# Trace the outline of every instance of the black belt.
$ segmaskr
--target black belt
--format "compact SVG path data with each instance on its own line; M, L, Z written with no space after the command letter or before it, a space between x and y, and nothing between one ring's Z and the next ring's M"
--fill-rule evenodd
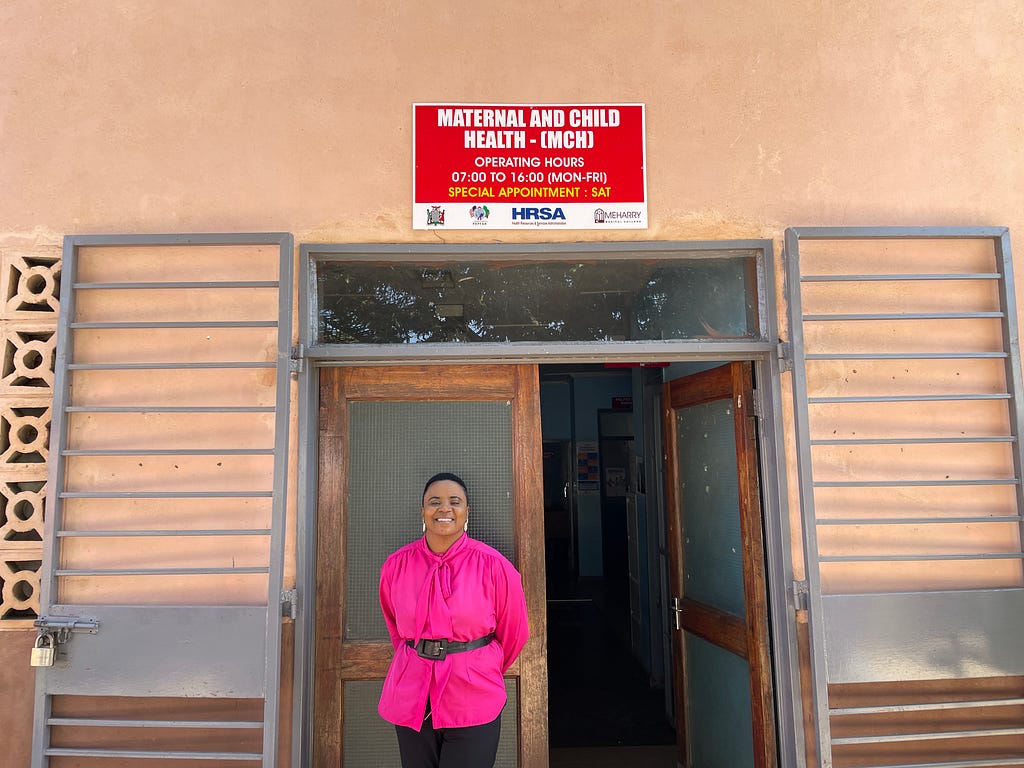
M492 633L472 641L460 642L450 641L446 639L421 639L418 644L411 640L406 641L407 645L415 649L420 657L432 660L443 660L448 653L458 653L472 650L486 646L494 639L495 635Z

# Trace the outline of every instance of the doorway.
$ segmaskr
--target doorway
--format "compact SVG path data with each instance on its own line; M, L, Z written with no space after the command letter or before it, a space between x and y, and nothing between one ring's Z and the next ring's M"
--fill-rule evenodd
M552 768L630 764L671 767L690 764L696 749L702 764L774 766L774 719L770 707L770 688L748 688L743 675L735 676L721 690L726 706L754 712L738 719L750 732L743 738L716 723L699 674L683 675L689 648L732 633L752 616L750 648L725 643L723 660L712 650L709 656L726 670L745 663L770 677L762 535L745 529L762 523L757 478L754 420L733 421L732 410L746 397L749 405L751 365L720 363L550 365L540 366L541 416L543 427L550 755ZM699 579L718 586L729 610L700 614L697 626L688 618L679 628L669 626L670 607L690 592L676 581L684 551L695 564L706 558ZM722 401L723 419L711 444L680 452L671 443L679 439L674 415L689 404L687 397L702 403ZM726 569L717 565L722 545L738 553L727 536L699 543L702 525L740 531L740 515L746 515L744 536L759 545L736 555ZM709 505L673 490L698 474L710 472L722 480L726 490ZM742 391L731 391L734 370ZM684 540L681 525L697 535ZM728 491L742 486L747 497ZM726 762L716 763L716 749Z
M480 487L475 537L505 548L523 575L533 637L507 678L508 697L520 728L504 730L501 766L599 767L604 764L690 765L693 744L703 749L701 765L774 766L774 721L770 707L750 719L751 743L765 748L735 751L735 733L700 718L710 685L681 674L690 661L682 637L719 646L729 667L737 656L770 680L765 599L755 606L760 623L750 620L753 596L765 594L764 568L751 568L747 548L728 573L746 575L742 596L726 590L727 597L745 610L702 606L677 582L683 552L693 559L708 547L685 550L678 477L711 469L746 489L746 533L761 538L753 422L738 419L740 402L751 403L750 364L677 363L662 366L584 365L565 366L501 365L447 366L440 380L432 366L323 368L320 373L320 463L314 765L365 764L369 753L383 759L395 740L373 708L392 650L380 631L374 584L382 557L418 534L407 505L417 497L419 480L441 464L454 467ZM722 436L745 434L745 461L727 458L740 450L685 452L670 413L706 402L723 407ZM731 707L751 708L755 692L741 674L723 687ZM725 502L709 510L732 521L745 507ZM728 764L714 761L725 733L730 748ZM437 423L460 439L437 442ZM668 606L678 608L678 628L668 626ZM687 515L701 504L686 502Z
M314 702L312 766L393 766L399 762L393 727L379 718L376 707L394 651L380 613L378 591L380 567L389 553L422 535L418 511L423 480L441 469L461 475L473 490L473 513L470 535L494 547L515 564L522 574L532 636L505 678L508 701L503 719L513 726L502 728L496 767L541 766L547 763L546 704L547 685L544 664L543 548L533 545L542 527L539 400L535 365L446 366L441 377L437 366L323 367L319 373L319 467Z

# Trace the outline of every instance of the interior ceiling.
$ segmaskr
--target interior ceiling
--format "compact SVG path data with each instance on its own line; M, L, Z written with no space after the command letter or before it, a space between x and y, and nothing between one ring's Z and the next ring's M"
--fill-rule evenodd
M617 368L608 368L602 363L577 363L575 364L539 364L539 374L540 378L559 376L563 376L567 374L582 373L597 373L616 374L621 375L629 369Z

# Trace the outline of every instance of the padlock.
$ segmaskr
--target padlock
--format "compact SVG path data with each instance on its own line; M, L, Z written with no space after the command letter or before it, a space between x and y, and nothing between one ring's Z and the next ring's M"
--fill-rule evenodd
M32 667L46 667L53 666L55 660L56 650L56 644L54 638L48 633L41 632L37 637L31 653L31 661L30 663Z

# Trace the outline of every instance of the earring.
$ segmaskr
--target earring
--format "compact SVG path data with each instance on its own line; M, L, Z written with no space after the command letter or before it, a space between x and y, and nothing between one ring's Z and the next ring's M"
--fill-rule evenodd
M422 524L422 530L425 534L426 529L425 520Z
M468 516L466 522L464 525L464 532L468 532Z

